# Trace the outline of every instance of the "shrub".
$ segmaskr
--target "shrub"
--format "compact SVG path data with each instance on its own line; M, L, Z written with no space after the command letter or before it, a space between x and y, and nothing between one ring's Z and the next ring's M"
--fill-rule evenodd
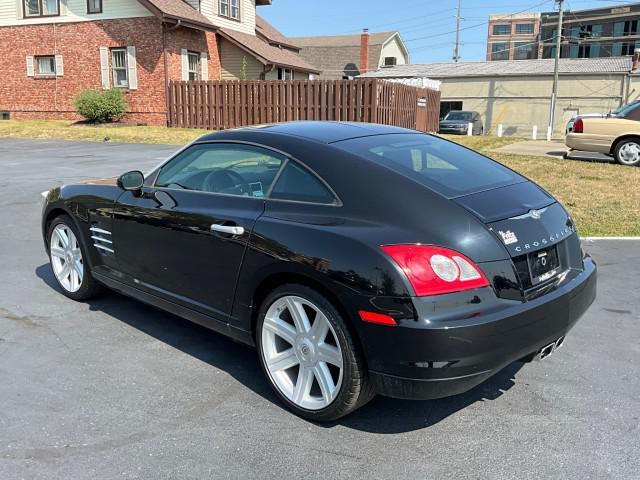
M79 93L74 99L74 104L77 112L91 122L100 123L110 122L119 119L125 112L127 108L127 104L121 89L113 89L101 91L95 90L86 90Z

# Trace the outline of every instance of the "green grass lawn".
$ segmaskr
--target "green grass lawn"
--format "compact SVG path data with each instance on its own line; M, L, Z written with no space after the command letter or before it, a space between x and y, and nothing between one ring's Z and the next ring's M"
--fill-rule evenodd
M557 197L569 209L583 236L640 236L640 168L628 167L613 164L507 154L493 149L518 141L518 138L447 136L447 138L478 150L537 182ZM76 126L66 121L0 121L0 137L38 138L164 144L185 144L204 134L206 130L173 129L158 127L133 127Z

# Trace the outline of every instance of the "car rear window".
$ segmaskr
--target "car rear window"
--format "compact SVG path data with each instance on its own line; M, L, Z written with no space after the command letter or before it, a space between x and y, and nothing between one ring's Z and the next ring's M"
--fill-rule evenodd
M473 116L471 112L467 112L457 111L455 112L450 112L445 116L444 120L463 120L461 121L467 120L471 120Z
M333 143L333 145L349 153L364 157L413 179L449 198L453 198L526 181L526 179L498 163L473 151L451 142L433 136L422 134L390 134L356 138Z

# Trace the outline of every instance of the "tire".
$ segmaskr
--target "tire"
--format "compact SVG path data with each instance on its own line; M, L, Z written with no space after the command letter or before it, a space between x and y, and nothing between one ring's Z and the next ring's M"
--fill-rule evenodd
M614 150L614 158L618 164L628 166L635 166L640 165L640 139L636 138L628 138L617 143Z
M47 238L48 251L50 262L54 276L64 295L76 301L86 300L98 294L101 288L91 274L90 267L87 261L87 253L75 222L68 215L62 215L55 218L48 227ZM65 249L63 238L59 235L59 231L67 237L70 247ZM72 265L72 267L65 270L65 265Z
M256 338L261 366L269 382L277 395L289 410L306 419L321 422L336 420L352 412L373 398L374 392L368 376L364 360L344 320L334 305L318 292L306 286L297 284L287 284L274 289L264 301L258 315ZM297 321L291 314L292 309L297 312ZM307 327L299 328L299 323L305 323ZM338 357L342 365L336 365Z

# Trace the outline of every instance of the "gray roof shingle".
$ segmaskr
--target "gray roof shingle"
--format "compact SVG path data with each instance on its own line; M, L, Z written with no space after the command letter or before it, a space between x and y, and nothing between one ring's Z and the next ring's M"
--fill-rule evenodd
M226 39L234 43L239 47L251 53L264 63L269 64L286 67L291 67L298 70L315 73L320 71L318 68L305 61L296 51L272 45L258 36L245 33L225 28L221 28L218 32Z
M495 76L552 75L554 70L554 59L537 59L533 60L522 60L483 62L442 63L401 65L363 74L362 77L392 78L422 77L435 78L452 78L474 76ZM632 66L632 60L630 56L619 57L580 59L561 59L559 63L560 74L618 73L630 72Z
M360 47L361 41L361 34L354 34L350 35L315 36L297 37L288 37L295 45L302 47L338 47L355 46ZM387 32L370 32L370 45L381 45L384 43L391 37L397 33L396 31L391 31Z
M301 48L300 55L308 62L319 67L322 72L320 76L321 79L340 79L346 76L356 76L360 74L359 67L360 60L361 34L353 35L322 36L304 37L290 37L290 40ZM368 64L368 69L378 69L378 64L384 43L399 33L391 30L391 32L370 32L370 46Z
M216 28L204 15L182 0L139 0L139 2L153 13L161 18L178 19L203 28L208 29L215 30Z

